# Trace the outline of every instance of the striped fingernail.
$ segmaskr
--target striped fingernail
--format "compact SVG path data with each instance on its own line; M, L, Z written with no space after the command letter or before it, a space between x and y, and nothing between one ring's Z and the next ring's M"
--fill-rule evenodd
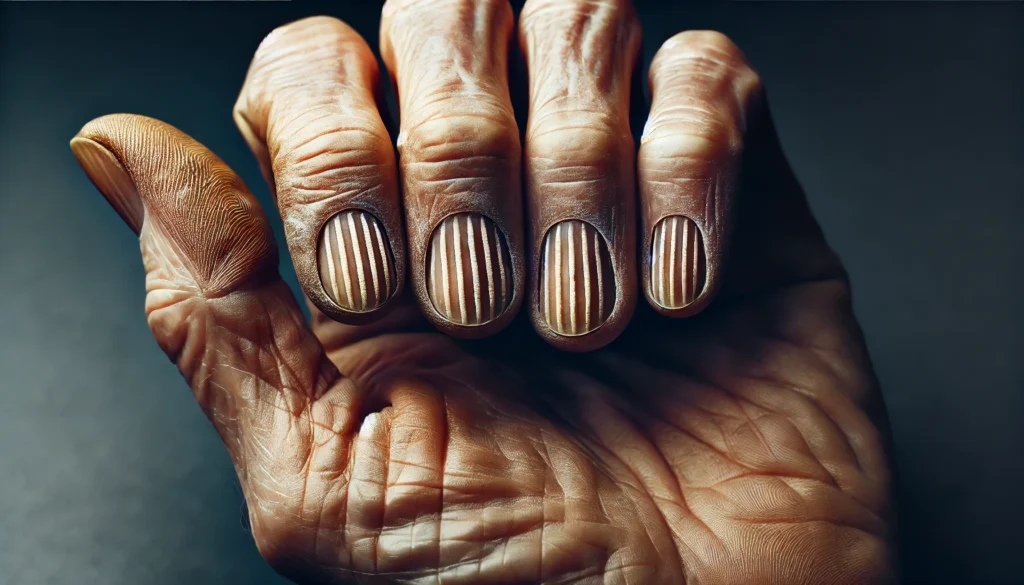
M141 231L144 215L143 205L136 188L126 169L109 150L93 140L77 137L71 140L70 145L73 153L90 180L133 230L137 234Z
M702 293L706 279L706 262L703 238L697 225L689 218L682 216L670 216L660 221L654 229L651 247L649 288L651 296L656 303L667 309L680 309L690 304Z
M325 224L318 247L318 266L323 287L332 300L340 307L350 312L369 312L381 307L394 293L396 277L390 247L381 224L373 215L361 210L347 210L336 215Z
M568 220L553 226L547 233L542 252L540 292L540 310L548 326L557 333L566 336L582 335L597 329L607 320L616 301L616 293L613 268L606 244L595 228L588 223L576 220Z
M513 274L510 254L504 235L490 219L477 214L458 214L445 219L434 231L427 258L428 268L427 289L434 308L448 321L462 325L480 325L490 322L503 313L512 300Z

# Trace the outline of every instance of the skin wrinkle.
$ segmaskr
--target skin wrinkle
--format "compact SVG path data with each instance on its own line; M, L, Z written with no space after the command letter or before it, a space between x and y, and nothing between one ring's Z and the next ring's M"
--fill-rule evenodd
M454 166L463 161L479 157L491 159L498 164L507 164L518 159L517 149L518 141L514 125L481 113L467 114L463 113L455 117L449 114L444 114L437 117L427 117L403 131L406 140L400 150L415 156L402 162L406 167L424 163ZM467 144L472 145L472 152L465 152L462 147ZM458 177L457 173L450 173L451 178ZM495 126L488 126L487 122L494 122Z
M742 475L747 476L745 475L750 475L750 473L745 473ZM732 480L730 479L732 478L728 479L726 480ZM670 467L671 467L671 466L670 465ZM734 478L734 477L733 476L733 478ZM869 511L869 510L868 509L868 511ZM872 514L873 516L873 513ZM877 517L877 516L876 515L876 517Z
M757 517L731 516L732 520L754 524L791 524L814 523L825 523L833 526L853 529L872 537L881 537L879 526L883 523L880 518L868 510L863 510L869 513L869 518L876 526L872 529L857 525L844 523L833 518L824 518L812 517L808 518L794 517L772 518ZM742 475L714 485L689 488L695 490L707 490L714 491L720 496L728 500L728 496L722 493L720 487L724 484L738 480L749 479L752 475ZM803 498L785 482L781 482L788 487L797 498ZM783 479L791 479L786 476L774 476ZM737 507L742 507L734 502L730 502Z
M444 511L446 502L445 493L445 489L446 483L445 478L447 467L448 453L450 440L449 421L449 414L445 397L443 393L440 395L441 401L441 409L443 420L443 432L441 458L439 469L441 470L440 493L436 515L437 515L437 529L435 538L437 543L436 567L442 567L442 543Z
M647 488L643 481L633 468L629 465L625 459L618 458L613 449L609 447L606 452L617 459L624 469L628 470L635 480L635 484L631 485L640 487L644 489L644 496L650 498L652 502L656 502L656 497ZM671 526L666 515L660 507L655 505L654 507L663 519L666 527ZM682 492L678 483L677 477L676 492L682 500ZM631 421L626 420L626 424L632 424L635 430L642 433L639 428ZM679 546L674 540L676 556L680 556ZM663 459L667 469L671 469L667 460Z
M848 440L842 443L851 459L858 471L864 471L857 457L856 452L851 445L852 441ZM788 390L793 393L806 398L806 391L801 391L793 387L782 386L768 380L764 380L765 383L774 384L777 388ZM831 424L834 431L839 434L843 434L842 428L825 411L821 411ZM838 485L838 480L830 471L832 481ZM803 431L800 426L795 425L796 430L803 436ZM804 435L804 442L810 447L810 443ZM774 412L781 416L789 416L782 412ZM762 408L768 408L762 404L758 404ZM745 401L750 400L744 397L740 398ZM730 392L736 392L735 390Z
M853 447L852 440L846 444L849 448L852 460L857 469L863 471L863 467L861 464L857 455L857 450ZM827 468L823 467L828 474L833 484L839 487L843 486L842 482L839 481L832 472L830 472ZM852 497L856 499L870 511L868 504L868 502L860 501L857 495L853 494L848 494ZM798 390L792 390L795 392L805 395L805 393ZM843 489L845 493L847 490Z
M366 99L341 98L336 95L341 92L353 92L358 90L338 83L328 81L322 82L321 95L309 95L311 87L305 86L289 89L277 89L274 94L265 99L274 99L271 103L272 111L263 115L270 117L268 135L274 156L289 156L292 149L282 146L299 142L298 138L316 139L323 135L319 132L310 133L306 126L325 131L332 128L361 133L367 138L364 143L378 145L382 148L390 145L390 141L377 125L381 116L368 113L363 109L366 105ZM300 110L295 107L294 103L304 104ZM376 153L378 149L366 149Z
M529 124L533 134L542 135L548 132L556 132L561 129L572 129L572 125L565 122L569 120L577 120L576 127L601 133L605 133L614 140L633 139L628 131L628 120L614 112L607 111L606 107L602 109L602 104L591 104L563 103L563 97L554 97L540 103L535 104L534 108L537 113L531 117Z
M808 396L806 392L799 390L795 387L779 386L777 381L772 380L767 382L772 384L773 387L784 388L798 393L803 396ZM845 445L849 448L851 448L850 452L853 457L853 462L857 469L861 469L862 467L856 455L856 450L852 449L852 444L846 441ZM827 469L823 468L823 470L828 474L831 481L837 485L842 485ZM733 390L726 386L718 386L721 388L735 395ZM755 379L755 381L760 381L763 387L765 380ZM849 494L854 498L859 500L859 498L854 494ZM867 502L860 502L864 505L867 506ZM735 396L739 399L743 398L740 396ZM809 396L812 400L816 400L813 397ZM849 436L844 433L844 437ZM764 407L763 405L759 405L759 407ZM800 429L797 425L796 429Z
M677 366L673 371L673 373L692 378L693 377L699 375L699 372L687 368L685 364L681 367ZM711 387L727 390L729 388L717 382L714 380L707 379L702 380ZM777 381L765 379L761 381L769 381L772 383L771 388L781 388L791 389L786 386L779 385ZM762 405L758 404L758 408L767 408ZM739 399L743 397L736 395L735 398ZM713 413L717 415L718 413Z
M755 473L764 473L763 469L754 469L749 466L734 460L729 455L727 450L718 447L704 440L696 434L682 427L678 423L663 416L657 415L653 415L656 421L662 423L669 428L683 436L688 440L708 448L712 452L724 461L727 461L744 469L748 472ZM685 487L692 487L692 482L686 481ZM657 450L666 451L667 449L655 446ZM680 476L679 480L681 485L684 484L683 480Z

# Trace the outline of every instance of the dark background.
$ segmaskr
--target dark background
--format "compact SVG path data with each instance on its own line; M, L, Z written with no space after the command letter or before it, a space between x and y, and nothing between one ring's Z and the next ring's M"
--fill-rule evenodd
M85 121L107 112L129 111L161 118L195 136L235 168L271 210L255 163L233 126L230 113L252 52L271 28L307 14L329 13L347 20L376 47L378 2L306 3L0 3L0 584L148 584L281 583L260 560L243 523L242 500L227 456L179 376L152 340L143 316L143 275L136 239L85 179L66 144ZM904 572L909 583L1020 583L1024 578L1024 429L1024 324L1021 295L1024 273L1024 3L795 3L765 2L655 8L641 4L647 62L663 39L685 28L715 28L732 36L766 80L783 143L833 246L843 255L854 281L856 306L887 398L896 440ZM294 285L287 261L281 267Z

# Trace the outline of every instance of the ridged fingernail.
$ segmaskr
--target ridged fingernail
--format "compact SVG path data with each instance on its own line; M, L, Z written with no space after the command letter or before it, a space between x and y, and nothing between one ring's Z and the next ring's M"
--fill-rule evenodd
M75 137L70 144L72 151L81 166L89 178L130 227L138 234L142 226L144 215L143 205L136 188L126 169L110 151L95 141L85 138Z
M702 293L706 280L706 262L703 238L697 225L689 218L682 216L671 216L660 221L654 228L651 247L650 268L650 293L654 301L666 309L680 309L690 304Z
M390 246L386 238L383 226L373 215L361 210L347 210L336 215L325 224L318 247L318 266L323 287L332 300L340 307L350 312L368 312L379 308L391 297L395 289L396 279Z
M613 269L607 247L601 235L588 223L576 220L568 220L553 226L548 232L543 246L540 287L540 310L548 326L558 334L566 336L582 335L597 329L607 320L616 301L616 292Z
M502 314L512 300L513 274L510 254L504 235L490 219L477 214L458 214L445 219L434 231L427 258L428 268L427 289L434 308L448 321L462 325L480 325L492 321Z

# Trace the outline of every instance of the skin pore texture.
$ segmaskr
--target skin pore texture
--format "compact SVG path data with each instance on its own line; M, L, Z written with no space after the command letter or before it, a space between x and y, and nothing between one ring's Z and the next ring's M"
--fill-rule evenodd
M216 156L182 132L154 119L120 113L90 121L72 141L72 149L99 190L138 234L147 277L146 316L157 342L178 367L228 448L244 491L256 545L273 568L299 583L868 584L896 582L887 429L881 397L852 308L846 273L825 242L780 149L758 78L729 39L713 32L682 32L662 46L648 74L654 101L637 151L629 132L630 84L641 32L627 1L528 1L517 24L505 2L392 0L382 12L381 51L399 93L401 125L395 150L380 113L381 82L372 53L356 32L336 19L317 16L271 32L257 52L234 113L275 197L313 322L308 324L278 273L277 254L267 217L243 182ZM507 46L516 38L529 64L530 114L521 140L509 99Z

